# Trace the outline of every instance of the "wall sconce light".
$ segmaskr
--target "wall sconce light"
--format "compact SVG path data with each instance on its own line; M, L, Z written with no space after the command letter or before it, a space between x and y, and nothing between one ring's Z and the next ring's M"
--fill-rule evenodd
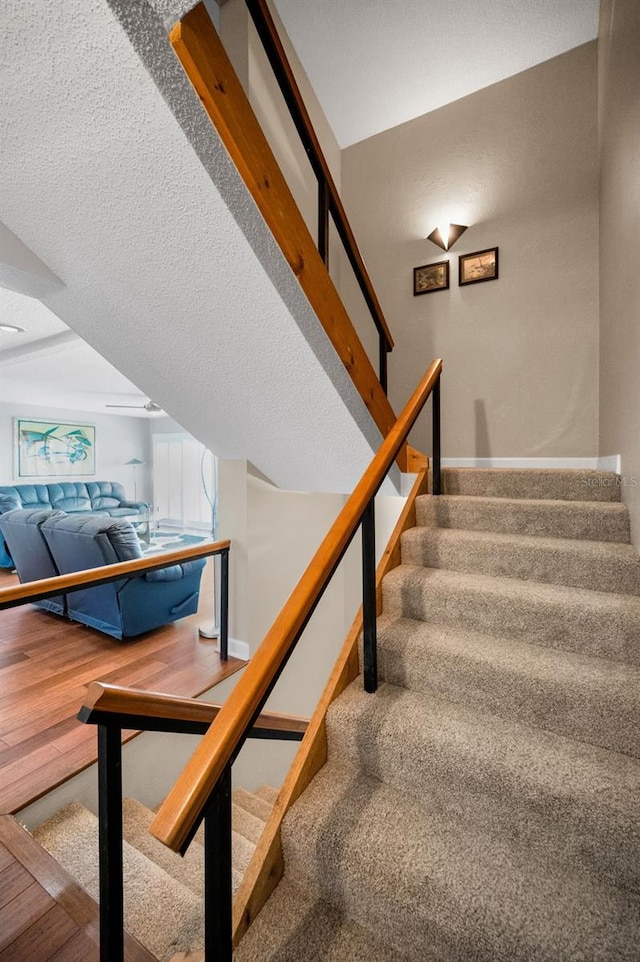
M452 224L447 224L436 228L429 234L427 239L446 251L450 250L467 228L467 226Z

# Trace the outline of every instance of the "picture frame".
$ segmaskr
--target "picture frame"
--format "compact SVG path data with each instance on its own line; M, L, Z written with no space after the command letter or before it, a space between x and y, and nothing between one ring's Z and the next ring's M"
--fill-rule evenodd
M14 421L15 472L17 478L67 478L93 476L96 472L96 426L88 423L43 420L17 417Z
M449 260L441 261L413 268L413 279L414 283L413 294L416 296L436 291L449 289Z
M462 255L459 255L459 286L463 286L499 279L499 247L491 248Z

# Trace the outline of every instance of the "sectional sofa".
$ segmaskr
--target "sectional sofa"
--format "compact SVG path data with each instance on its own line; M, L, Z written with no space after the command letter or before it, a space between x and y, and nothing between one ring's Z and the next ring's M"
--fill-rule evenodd
M98 517L127 518L135 520L137 515L141 521L148 521L148 505L144 502L127 501L123 485L117 482L105 481L93 481L91 482L57 482L41 484L20 484L12 486L0 486L0 515L10 511L21 509L58 510L70 514L84 513ZM11 555L3 538L0 534L0 567L13 568Z

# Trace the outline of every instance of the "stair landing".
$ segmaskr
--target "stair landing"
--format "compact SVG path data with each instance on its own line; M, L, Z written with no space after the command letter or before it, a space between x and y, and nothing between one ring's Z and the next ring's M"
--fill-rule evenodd
M0 820L0 961L10 962L99 962L98 906L85 891L11 816L1 815ZM125 938L126 962L156 962L153 956L128 934Z

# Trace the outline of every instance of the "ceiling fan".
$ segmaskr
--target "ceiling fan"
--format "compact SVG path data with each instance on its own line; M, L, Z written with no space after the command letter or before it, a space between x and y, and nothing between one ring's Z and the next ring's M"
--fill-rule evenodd
M151 413L156 413L162 410L161 406L157 403L151 400L141 405L133 405L111 404L106 404L105 407L110 408L143 409Z

